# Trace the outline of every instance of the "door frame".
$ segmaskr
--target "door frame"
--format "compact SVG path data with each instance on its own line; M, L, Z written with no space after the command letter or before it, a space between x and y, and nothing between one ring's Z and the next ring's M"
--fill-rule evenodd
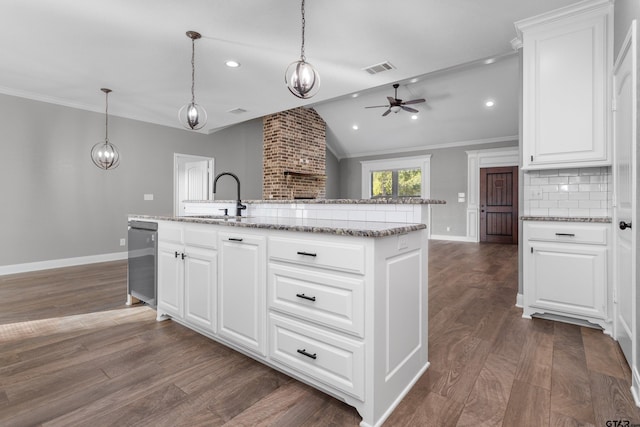
M178 191L179 173L179 166L180 162L193 161L200 161L204 160L209 161L210 172L208 176L209 199L214 200L213 189L213 180L215 163L214 158L210 157L186 154L174 153L173 170L173 215L178 216L180 211L179 207L180 203Z
M491 149L466 151L468 163L467 178L467 192L468 196L467 211L466 241L473 242L480 242L480 169L482 168L514 166L518 166L518 182L520 183L522 171L519 165L520 154L518 145L511 147ZM518 184L518 198L521 199L520 188L521 184ZM521 205L519 200L518 201L519 211ZM518 223L519 221L520 212L518 212ZM517 239L520 240L520 234Z

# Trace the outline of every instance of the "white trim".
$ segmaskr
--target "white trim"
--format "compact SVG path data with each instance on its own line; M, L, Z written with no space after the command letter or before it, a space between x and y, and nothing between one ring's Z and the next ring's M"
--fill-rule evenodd
M441 240L448 241L467 242L474 242L476 241L471 239L467 236L447 235L432 235L428 238L431 240Z
M516 302L515 306L519 308L523 308L524 305L523 300L523 295L522 293L518 293L517 295Z
M480 182L480 169L490 167L519 166L519 146L509 147L491 149L466 151L468 158L468 166L467 175L468 179L467 190L468 197L467 206L467 237L470 241L479 242L480 240L479 230L480 226L479 204Z
M112 253L71 258L51 260L42 261L18 264L2 266L0 266L0 276L21 273L65 267L89 264L127 259L129 253L125 252L118 252L116 253Z
M632 381L631 392L635 403L637 407L640 407L640 376L636 367L632 367Z
M412 147L402 148L397 148L385 150L346 154L339 159L348 158L353 158L377 155L384 155L408 152L416 152L428 150L441 149L466 146L481 145L494 143L518 141L519 139L518 135L508 136L491 138L474 140L460 141Z
M369 183L370 177L372 172L378 170L392 169L413 168L421 167L422 172L421 197L427 199L430 197L430 164L431 154L407 157L403 157L366 161L361 161L362 174L361 189L362 198L367 199L371 198L371 193Z

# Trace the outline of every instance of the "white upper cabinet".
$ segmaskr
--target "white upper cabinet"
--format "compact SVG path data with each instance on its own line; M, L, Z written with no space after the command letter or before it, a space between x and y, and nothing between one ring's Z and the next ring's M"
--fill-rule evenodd
M596 0L583 2L542 15L520 21L515 24L522 42L523 68L523 169L534 169L601 166L611 165L611 150L609 141L610 91L610 77L612 61L612 38L611 33L612 3L607 0Z

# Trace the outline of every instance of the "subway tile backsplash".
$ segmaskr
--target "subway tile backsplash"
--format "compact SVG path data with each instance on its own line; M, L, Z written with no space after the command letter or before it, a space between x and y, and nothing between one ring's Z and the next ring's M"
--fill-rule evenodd
M590 168L562 169L531 171L524 171L524 215L529 216L584 217L598 217L611 216L612 184L611 167L592 167Z

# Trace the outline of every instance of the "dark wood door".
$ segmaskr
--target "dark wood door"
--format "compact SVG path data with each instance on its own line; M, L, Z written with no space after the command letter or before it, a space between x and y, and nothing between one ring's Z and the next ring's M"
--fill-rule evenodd
M518 167L497 167L495 168L480 168L480 242L518 244Z

